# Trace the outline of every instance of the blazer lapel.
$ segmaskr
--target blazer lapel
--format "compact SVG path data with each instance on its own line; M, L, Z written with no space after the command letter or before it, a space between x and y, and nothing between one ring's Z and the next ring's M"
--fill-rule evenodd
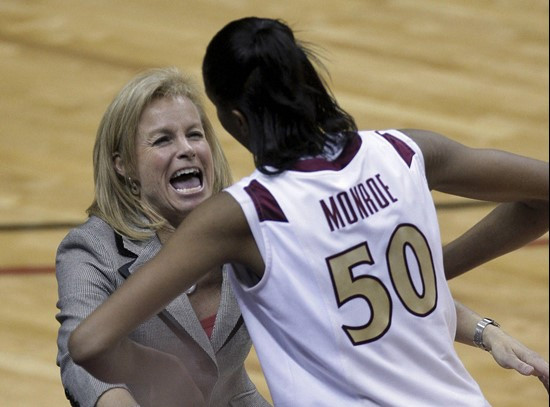
M188 299L187 295L182 294L173 301L162 311L157 315L178 337L189 336L210 356L214 363L216 362L214 350L212 344L203 329ZM140 245L124 237L118 237L117 244L120 254L132 259L118 270L126 278L128 277L145 263L157 254L161 247L160 241L155 237ZM223 290L222 292L222 301L223 299Z
M223 279L220 304L214 328L212 333L211 342L214 349L217 352L226 345L242 326L244 322L236 299L231 289L229 276L230 268L229 266L225 265L222 270L223 274Z

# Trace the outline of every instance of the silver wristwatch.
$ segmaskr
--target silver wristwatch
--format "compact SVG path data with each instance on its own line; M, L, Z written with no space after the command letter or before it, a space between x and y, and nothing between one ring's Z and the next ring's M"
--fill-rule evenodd
M497 327L500 327L500 324L493 320L488 318L483 318L482 320L477 323L474 335L474 337L473 341L475 345L487 351L489 351L489 349L484 345L483 340L483 332L486 327L486 326L491 324Z

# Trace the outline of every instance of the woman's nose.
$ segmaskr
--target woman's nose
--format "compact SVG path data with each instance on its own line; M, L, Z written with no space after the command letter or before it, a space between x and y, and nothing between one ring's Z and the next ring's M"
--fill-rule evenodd
M195 150L193 145L185 136L179 138L178 147L178 157L185 158L193 158L195 155Z

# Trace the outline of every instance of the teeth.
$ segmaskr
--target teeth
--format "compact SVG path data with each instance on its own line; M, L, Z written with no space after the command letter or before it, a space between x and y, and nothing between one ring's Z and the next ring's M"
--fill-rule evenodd
M188 168L177 171L172 177L173 178L175 178L182 175L194 174L198 175L199 174L199 170L196 168Z

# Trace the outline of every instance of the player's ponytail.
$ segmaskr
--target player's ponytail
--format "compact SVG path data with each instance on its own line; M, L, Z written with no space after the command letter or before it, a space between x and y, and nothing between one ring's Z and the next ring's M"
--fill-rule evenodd
M242 111L247 117L251 135L249 145L258 168L266 173L277 173L289 168L302 157L320 154L327 145L337 143L344 132L356 129L353 119L339 107L330 94L327 87L317 72L310 59L315 60L315 55L295 39L293 32L285 23L275 20L250 17L230 23L215 36L209 45L203 64L203 75L207 92L216 104L232 106Z

